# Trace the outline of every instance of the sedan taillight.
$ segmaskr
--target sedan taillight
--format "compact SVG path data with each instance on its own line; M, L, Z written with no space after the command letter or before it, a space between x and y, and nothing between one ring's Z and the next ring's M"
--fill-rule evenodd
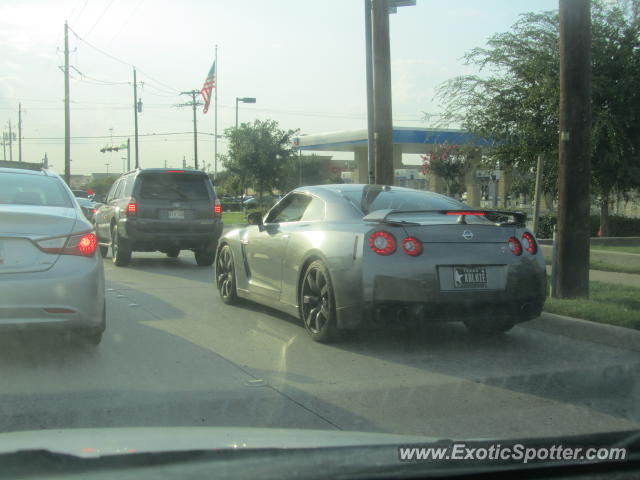
M391 234L385 231L376 231L370 235L368 242L370 247L372 251L379 255L386 256L390 255L395 252L396 248L396 242L395 237Z
M413 237L405 237L402 242L402 248L404 252L408 255L413 256L418 256L423 252L422 244L419 240Z
M518 239L514 237L510 237L508 240L508 245L509 249L514 255L519 256L522 254L522 246Z
M67 237L58 237L36 241L36 243L41 250L47 253L83 256L89 257L94 255L97 249L97 236L92 232L82 234L74 235Z
M522 236L525 250L531 254L536 254L537 252L537 245L535 239L531 233L527 232L525 232Z

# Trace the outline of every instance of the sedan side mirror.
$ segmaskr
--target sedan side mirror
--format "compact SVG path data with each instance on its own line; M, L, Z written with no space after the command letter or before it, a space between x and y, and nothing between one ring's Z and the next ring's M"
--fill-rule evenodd
M262 218L262 214L259 212L251 212L247 217L247 223L250 225L258 225L262 231L263 223Z

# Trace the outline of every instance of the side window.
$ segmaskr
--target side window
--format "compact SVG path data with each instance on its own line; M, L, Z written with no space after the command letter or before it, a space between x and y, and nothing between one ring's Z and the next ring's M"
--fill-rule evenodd
M125 179L120 179L119 178L118 183L114 196L114 199L120 199L122 196L122 192L125 181Z
M302 217L301 221L320 221L324 219L325 213L325 202L316 197L312 197L312 198L305 211Z
M280 204L278 204L278 208L270 212L267 219L267 223L278 223L300 221L307 207L311 200L310 196L299 194L291 194Z
M116 181L112 186L108 194L107 198L107 202L109 202L117 198L116 196L116 192L120 182L118 181Z
M134 175L130 175L123 179L124 184L125 184L122 195L124 197L131 197L132 193L134 180Z

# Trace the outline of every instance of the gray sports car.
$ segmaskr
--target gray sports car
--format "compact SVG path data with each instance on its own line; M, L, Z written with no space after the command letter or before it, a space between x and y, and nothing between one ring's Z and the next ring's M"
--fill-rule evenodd
M241 297L299 316L313 339L324 342L336 337L342 329L354 328L391 317L402 322L414 319L424 322L462 320L472 332L484 334L504 332L516 324L540 316L545 299L546 283L545 263L534 236L524 225L525 217L522 213L475 210L451 198L430 192L390 186L340 184L304 187L290 192L263 217L256 213L248 215L249 226L228 231L219 241L216 260L216 283L222 300L230 305Z

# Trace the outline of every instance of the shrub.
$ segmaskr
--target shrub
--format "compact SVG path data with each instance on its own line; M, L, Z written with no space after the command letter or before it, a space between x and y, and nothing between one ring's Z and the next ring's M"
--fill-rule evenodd
M609 217L610 227L610 235L615 237L632 236L640 236L640 218L632 218L621 216L613 215ZM539 226L537 234L538 238L552 238L553 234L553 226L556 225L556 215L544 215L540 217ZM590 237L596 237L599 231L600 217L597 215L590 215Z

